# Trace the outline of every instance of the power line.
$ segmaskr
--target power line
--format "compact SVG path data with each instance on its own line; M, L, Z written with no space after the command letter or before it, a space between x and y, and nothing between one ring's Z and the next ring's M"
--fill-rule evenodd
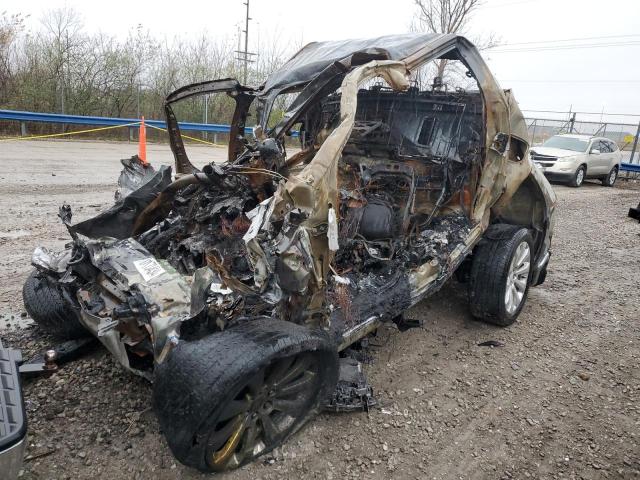
M562 111L542 110L524 109L520 109L524 112L547 113L553 113L564 114L571 113L591 115L602 115L603 112L591 112L577 111L573 112ZM606 115L617 116L621 116L640 117L640 114L616 113L604 113Z
M593 83L597 84L616 83L640 83L640 80L592 80L578 79L574 80L566 79L548 79L550 80L543 79L535 80L525 79L519 80L501 80L504 84L505 82L514 83Z
M549 46L531 47L527 47L508 49L504 49L492 50L493 53L498 51L502 52L511 51L540 51L553 50L576 49L596 47L624 46L631 45L635 45L640 44L640 41L627 41L623 42L592 43L583 44L563 45Z
M626 46L633 46L640 45L640 41L633 41L629 42L620 42L584 44L551 46L547 46L526 48L502 49L491 50L490 53L500 53L523 52L538 52L564 50L571 50L589 48L615 47Z
M508 2L497 4L485 4L479 7L484 9L487 8L499 8L528 3L538 2L540 0L522 0L520 1L516 1Z
M623 35L611 35L603 36L581 37L577 37L565 39L559 39L539 41L515 42L510 42L498 44L489 48L496 48L504 46L521 45L526 45L543 44L563 42L573 41L592 40L619 38L640 37L640 34L625 34Z

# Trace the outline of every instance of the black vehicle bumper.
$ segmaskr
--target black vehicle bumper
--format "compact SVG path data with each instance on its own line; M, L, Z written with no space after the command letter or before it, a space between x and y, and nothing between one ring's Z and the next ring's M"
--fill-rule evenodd
M572 180L574 173L561 173L544 171L544 175L549 181L566 183Z
M18 368L21 358L19 350L5 349L0 341L0 469L2 479L11 480L16 479L23 462L23 456L26 445L27 424L20 384Z

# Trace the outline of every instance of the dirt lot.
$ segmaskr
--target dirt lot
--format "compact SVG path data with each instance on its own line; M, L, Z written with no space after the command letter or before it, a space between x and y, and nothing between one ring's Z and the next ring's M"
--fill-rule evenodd
M320 416L269 458L223 477L230 479L323 478L466 478L640 478L640 327L638 307L640 280L640 224L626 217L628 208L640 202L640 189L631 187L608 189L592 182L577 190L558 186L558 219L547 283L532 290L518 323L504 330L472 321L461 286L451 281L439 294L413 309L411 317L424 319L424 328L401 333L391 327L382 330L370 351L374 361L366 368L382 408L365 413ZM174 462L149 406L151 385L119 368L102 348L89 357L70 364L51 378L26 381L25 389L30 437L23 479L71 478L205 478ZM119 166L117 159L134 153L135 145L56 142L24 142L0 146L0 314L11 326L0 326L3 342L22 348L27 357L52 341L33 326L16 330L15 325L30 323L22 316L21 285L29 271L30 252L38 244L60 249L68 238L55 213L64 200L73 205L77 220L90 216L110 203ZM197 165L221 156L223 150L204 147L193 150ZM151 161L170 158L167 147L152 147ZM491 348L476 345L487 340L500 340L505 347Z

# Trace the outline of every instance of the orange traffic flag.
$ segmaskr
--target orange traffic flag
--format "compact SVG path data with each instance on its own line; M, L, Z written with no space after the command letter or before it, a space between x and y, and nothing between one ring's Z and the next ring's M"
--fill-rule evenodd
M146 130L144 120L144 116L142 116L140 125L139 130L139 150L138 157L145 166L147 164L146 153Z

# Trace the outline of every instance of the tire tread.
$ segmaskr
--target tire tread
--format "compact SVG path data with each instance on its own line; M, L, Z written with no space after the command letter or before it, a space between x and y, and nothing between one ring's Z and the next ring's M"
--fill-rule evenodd
M69 340L85 337L90 334L80 323L76 312L70 304L65 300L61 291L55 280L46 275L34 270L24 283L22 292L25 309L31 318L47 333L64 340Z
M478 319L501 326L508 326L514 322L526 300L528 285L524 298L515 314L511 316L507 314L504 308L504 285L513 253L517 245L526 238L531 248L532 244L530 236L526 229L518 226L506 225L492 225L476 248L472 262L469 286L469 302L472 315ZM496 231L500 231L500 235L495 235Z
M247 321L231 329L191 342L182 342L164 363L156 367L153 395L153 405L170 448L179 461L203 471L210 471L204 457L204 438L201 431L208 418L223 402L228 393L233 390L242 375L246 376L262 367L267 359L279 358L304 351L322 351L328 366L328 375L320 397L294 430L298 429L319 410L321 401L333 390L337 381L338 364L336 347L325 332L314 330L288 322L272 319L257 319Z

